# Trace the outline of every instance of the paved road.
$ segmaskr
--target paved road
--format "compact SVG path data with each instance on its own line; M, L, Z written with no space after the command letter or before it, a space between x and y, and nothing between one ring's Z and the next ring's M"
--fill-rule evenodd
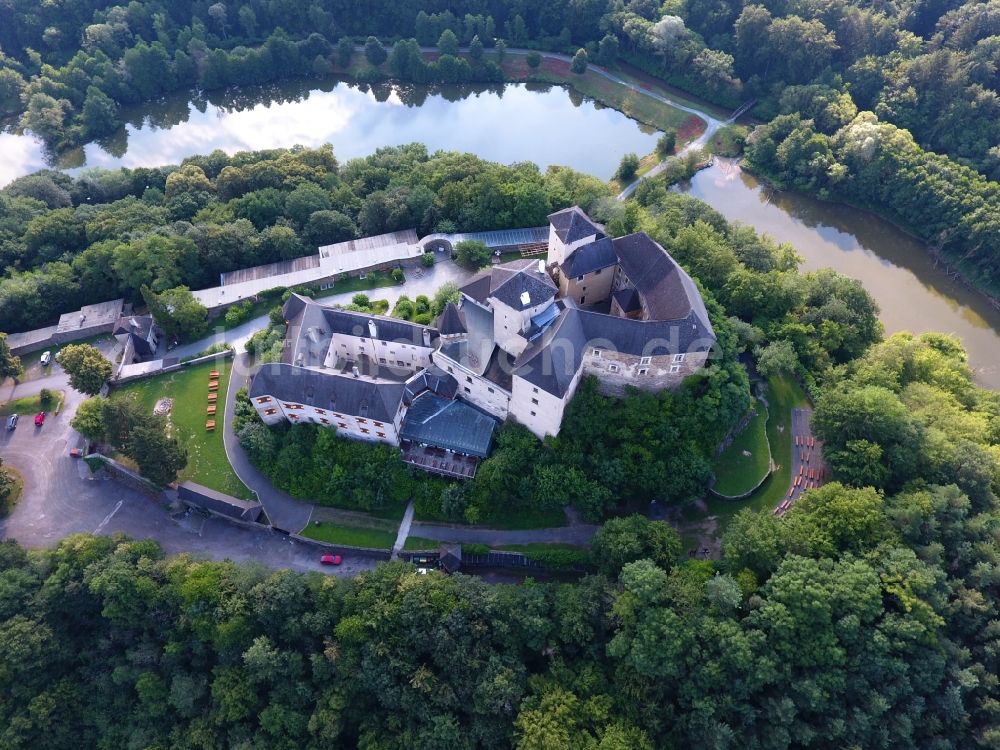
M195 556L219 560L256 561L273 568L291 568L302 571L317 570L337 575L352 576L375 565L371 560L348 558L343 567L333 569L320 566L315 547L294 541L272 531L247 529L196 514L171 515L165 503L157 502L112 480L92 478L86 462L68 457L68 449L83 442L69 425L70 416L84 396L67 389L67 408L58 416L49 415L42 427L36 429L30 420L24 418L13 432L0 431L0 450L6 463L21 473L25 480L25 494L9 517L0 520L0 538L13 538L26 547L53 547L69 534L81 532L109 535L120 532L139 539L150 538L157 540L168 554L190 553ZM28 384L37 389L41 380Z
M296 499L273 486L270 480L252 465L240 445L232 424L236 392L247 383L250 373L249 356L245 351L235 356L226 397L225 415L223 437L227 456L238 477L255 493L262 504L272 525L289 532L299 532L308 523L312 510L312 504Z

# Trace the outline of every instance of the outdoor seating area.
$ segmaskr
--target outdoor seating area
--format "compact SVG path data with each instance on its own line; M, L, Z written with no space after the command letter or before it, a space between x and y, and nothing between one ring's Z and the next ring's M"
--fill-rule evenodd
M436 447L412 443L404 443L402 447L402 459L407 463L427 471L453 477L464 478L473 478L479 463L479 458L464 455Z
M798 469L793 477L792 484L785 498L773 511L774 515L781 516L786 512L802 493L808 490L820 487L826 480L828 471L822 460L820 453L821 444L812 435L797 435L794 437L793 456Z
M209 374L208 399L207 416L211 417L215 415L217 407L216 403L218 398L217 393L219 386L219 374L218 370L211 370ZM216 421L210 418L206 420L205 430L210 432L215 430Z

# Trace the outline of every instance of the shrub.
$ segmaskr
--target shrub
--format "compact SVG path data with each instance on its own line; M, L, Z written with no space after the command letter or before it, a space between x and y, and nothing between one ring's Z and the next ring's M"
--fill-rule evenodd
M491 254L489 249L484 242L473 240L463 240L455 245L455 260L461 265L476 269L481 268L489 264Z
M424 267L433 267L435 264L435 256L434 252L426 252L422 255L421 262Z
M576 53L573 58L571 65L571 72L578 75L581 75L586 72L588 61L588 56L586 50L581 48Z
M537 69L541 62L541 56L539 52L533 50L528 53L526 57L526 61L528 66L533 69Z
M657 141L656 150L657 154L662 158L666 157L674 153L676 146L677 135L675 130L665 130L660 136Z
M403 270L398 267L393 269L391 273L391 277L395 283L400 284L405 281L405 276Z
M39 391L39 397L40 405L45 409L50 408L54 400L54 395L51 390L44 388Z
M640 165L639 157L634 153L628 153L622 157L620 164L616 173L616 177L623 182L631 181L635 177Z

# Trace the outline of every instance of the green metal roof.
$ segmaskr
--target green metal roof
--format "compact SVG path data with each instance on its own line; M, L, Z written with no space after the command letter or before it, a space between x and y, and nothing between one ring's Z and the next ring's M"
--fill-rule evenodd
M497 422L493 418L461 401L445 399L433 393L425 393L415 400L408 410L400 434L402 439L423 443L482 458L488 456Z

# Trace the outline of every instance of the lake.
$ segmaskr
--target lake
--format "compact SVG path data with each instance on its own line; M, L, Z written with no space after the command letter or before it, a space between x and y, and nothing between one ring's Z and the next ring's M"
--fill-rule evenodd
M314 83L295 81L246 93L228 91L192 101L184 93L127 114L125 130L102 145L94 143L62 155L55 165L73 171L85 166L110 168L169 165L189 156L220 149L228 153L301 145L313 147L329 142L340 161L371 154L379 147L424 142L430 150L466 151L503 164L529 160L544 169L550 165L567 165L609 180L625 153L647 154L655 148L656 133L628 117L558 87L527 84L499 86L378 86L373 90L335 82L310 90ZM45 149L33 136L0 134L0 186L17 177L47 166Z
M90 165L110 168L173 164L187 156L221 149L228 152L331 142L340 160L371 154L379 147L420 141L433 150L467 151L503 164L531 160L542 168L559 163L608 179L625 153L645 154L654 150L656 134L621 114L556 86L533 85L424 87L383 85L370 89L335 82L293 81L270 87L219 92L192 100L184 93L126 113L127 125L118 135L100 145L93 143L63 156L57 166L74 171ZM729 219L744 222L782 242L790 242L803 257L805 270L828 266L862 281L879 303L887 332L936 330L960 336L981 384L1000 390L1000 313L984 298L937 269L919 241L870 213L764 187L731 160L720 159L710 168L699 172L684 190L709 203ZM0 133L0 184L48 165L43 148L33 137Z
M935 266L923 243L886 221L866 211L820 201L798 193L772 190L744 171L733 159L719 159L709 168L698 173L684 189L688 194L706 201L728 219L748 224L778 241L791 243L804 260L803 270L831 267L862 282L878 303L887 333L906 330L916 333L934 331L957 335L963 341L978 382L990 388L1000 390L1000 313L985 297L963 285Z

